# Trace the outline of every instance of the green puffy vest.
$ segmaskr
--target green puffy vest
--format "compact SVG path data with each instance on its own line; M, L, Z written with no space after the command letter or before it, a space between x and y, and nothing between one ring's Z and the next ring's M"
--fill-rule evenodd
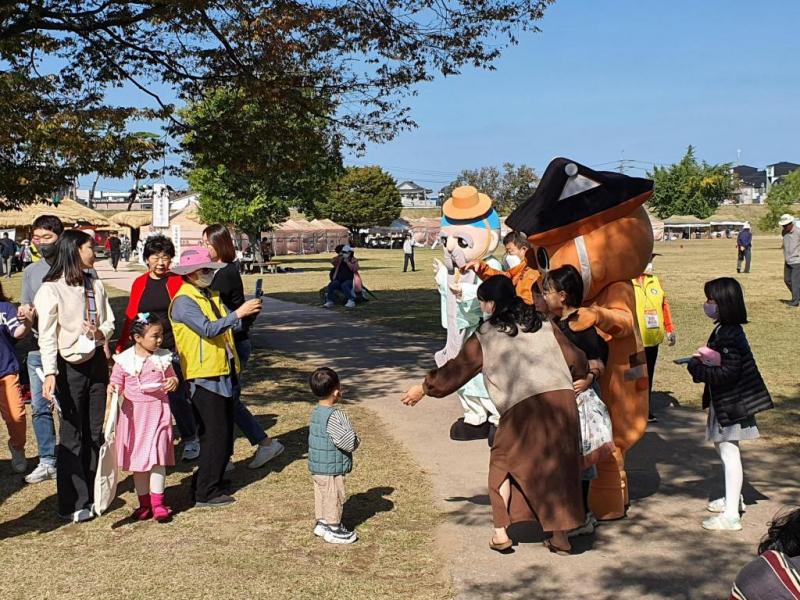
M317 475L343 475L352 471L352 456L342 451L335 446L327 432L327 425L334 408L318 405L312 413L309 431L309 449L308 456L310 473Z

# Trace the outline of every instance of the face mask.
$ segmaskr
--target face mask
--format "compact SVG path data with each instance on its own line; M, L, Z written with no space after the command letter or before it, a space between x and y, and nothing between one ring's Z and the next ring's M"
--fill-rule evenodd
M48 244L37 244L36 246L40 254L44 259L48 261L55 257L56 251L56 243L50 243Z
M652 262L651 262L646 265L646 266L644 270L644 274L648 275L652 275L653 273L653 266Z
M484 321L488 321L492 316L493 313L486 312L482 312L482 316Z
M521 263L521 259L515 255L508 254L505 258L505 261L510 270L516 267Z
M713 303L706 302L703 306L704 312L706 315L708 317L715 320L717 319L719 314L717 305Z
M206 288L210 286L214 278L215 271L208 273L200 273L194 282L195 286L199 288Z

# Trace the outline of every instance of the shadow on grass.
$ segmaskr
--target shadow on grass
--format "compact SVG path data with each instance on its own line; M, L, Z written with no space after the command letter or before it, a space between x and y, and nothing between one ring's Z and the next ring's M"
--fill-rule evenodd
M395 503L386 497L394 493L395 488L387 486L385 487L374 487L365 492L356 493L348 497L343 510L343 521L347 527L351 530L358 527L379 513L392 511Z

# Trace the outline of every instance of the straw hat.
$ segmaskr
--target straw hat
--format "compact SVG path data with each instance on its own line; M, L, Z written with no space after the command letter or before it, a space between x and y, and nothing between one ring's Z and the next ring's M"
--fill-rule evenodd
M443 204L443 214L450 219L457 220L470 220L479 218L485 216L492 208L493 201L488 195L481 193L473 186L460 186L452 190L451 197Z

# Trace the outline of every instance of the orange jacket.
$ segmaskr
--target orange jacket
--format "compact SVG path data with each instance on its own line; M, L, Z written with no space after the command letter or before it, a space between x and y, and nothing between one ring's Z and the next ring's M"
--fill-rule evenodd
M539 276L538 270L533 269L523 262L507 271L503 271L492 268L486 262L481 262L476 272L478 276L482 281L496 275L501 275L510 278L515 287L517 295L526 303L532 305L534 302L532 289Z

